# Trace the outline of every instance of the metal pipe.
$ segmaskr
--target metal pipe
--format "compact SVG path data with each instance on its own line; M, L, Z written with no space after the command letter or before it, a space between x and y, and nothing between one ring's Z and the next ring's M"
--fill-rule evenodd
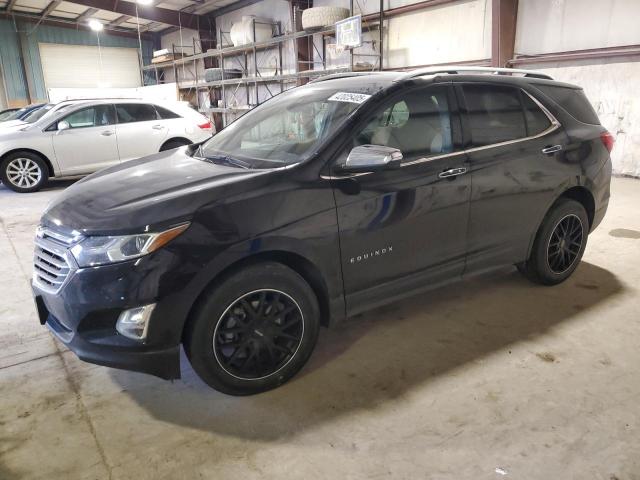
M640 45L626 45L628 46L610 47L558 52L529 55L518 55L507 62L510 65L521 65L539 63L545 63L563 61L610 58L628 56L635 56L640 55Z

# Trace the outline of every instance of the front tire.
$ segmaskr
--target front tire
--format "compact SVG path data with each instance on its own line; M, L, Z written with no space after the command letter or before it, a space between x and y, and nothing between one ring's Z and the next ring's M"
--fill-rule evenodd
M34 153L25 151L19 151L7 155L0 164L0 179L4 185L15 192L24 193L34 192L40 190L47 182L49 177L48 168L44 160L38 155Z
M518 265L518 270L531 281L545 285L554 285L563 282L574 272L581 260L586 246L589 229L589 220L584 207L578 201L562 198L556 202L547 214L536 236L530 257L526 262Z
M318 301L313 291L304 279L294 271L280 263L268 262L247 267L233 274L220 283L211 288L197 308L185 331L184 347L187 355L196 373L209 385L215 389L231 395L248 395L263 392L279 386L289 380L304 366L312 352L317 340L320 321Z

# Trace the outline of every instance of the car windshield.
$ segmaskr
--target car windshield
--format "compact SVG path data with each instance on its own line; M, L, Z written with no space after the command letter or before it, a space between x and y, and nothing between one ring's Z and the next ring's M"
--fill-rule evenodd
M352 87L348 89L319 83L289 90L271 99L245 115L221 131L199 149L196 155L244 168L270 168L279 167L303 161L311 156L324 141L341 126L350 115L379 88Z
M42 117L54 107L54 104L47 104L31 112L21 120L27 123L33 123Z
M9 120L12 115L14 115L16 111L14 110L7 110L9 111L0 112L0 121L2 121Z
M3 120L8 121L15 120L19 120L22 115L27 111L27 108L22 108L13 112L7 117Z

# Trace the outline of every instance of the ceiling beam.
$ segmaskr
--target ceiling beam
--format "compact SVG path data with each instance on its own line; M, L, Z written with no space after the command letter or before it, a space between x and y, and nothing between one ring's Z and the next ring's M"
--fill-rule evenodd
M76 23L76 19L72 19L59 17L50 17L42 21L41 14L30 13L18 11L8 12L3 9L0 13L0 19L10 19L14 17L31 23L84 30L92 32L88 25ZM137 38L137 31L128 28L114 27L109 24L104 24L104 28L111 35L133 38ZM141 32L142 37L146 39L152 38L150 34L145 32Z
M99 11L99 9L95 8L89 8L86 10L75 19L77 23L79 23L83 22L93 15Z
M217 17L244 7L252 5L258 3L263 0L240 0L220 8L212 11L207 14L213 17Z
M18 0L10 0L7 5L6 8L6 12L9 13L11 12L15 5L17 1Z
M203 16L153 6L148 8L139 4L137 11L139 18L152 21L185 28L196 28ZM136 3L131 1L105 0L66 0L72 3L113 12L134 17L136 16Z
M116 26L120 25L125 22L131 18L133 18L128 15L121 15L121 16L108 23L108 25L112 26Z
M62 2L62 0L52 0L47 6L41 13L41 19L44 19L50 15Z

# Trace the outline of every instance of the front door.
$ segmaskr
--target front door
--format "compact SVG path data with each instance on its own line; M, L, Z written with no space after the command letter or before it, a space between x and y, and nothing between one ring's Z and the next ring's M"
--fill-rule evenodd
M115 164L119 163L118 147L115 133L115 114L113 105L97 105L74 111L59 121L66 121L69 125L68 129L58 131L54 124L51 131L53 147L62 175L73 175L90 173Z
M340 236L342 266L348 313L352 314L395 297L407 295L462 274L466 251L465 243L470 192L470 177L466 173L466 157L461 148L460 125L455 100L450 86L441 85L408 89L386 102L357 129L352 142L340 155L347 155L354 146L366 144L382 145L401 149L404 158L400 169L353 175L343 178L333 178Z

